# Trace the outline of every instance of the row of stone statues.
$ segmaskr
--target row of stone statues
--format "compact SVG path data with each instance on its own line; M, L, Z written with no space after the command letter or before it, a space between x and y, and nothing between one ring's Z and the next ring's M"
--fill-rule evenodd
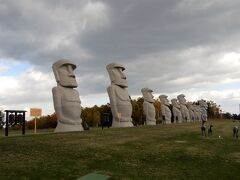
M73 72L76 68L76 64L69 60L62 59L54 63L52 67L55 77L57 84L57 86L52 89L54 107L57 116L58 122L56 127L55 132L82 131L83 129L82 125L81 112L81 103L78 91L73 88L77 88L77 84L75 76ZM132 113L132 109L131 100L128 91L128 84L125 76L123 72L125 69L121 64L115 63L111 63L106 66L111 81L111 85L107 89L107 91L109 96L111 109L113 117L113 127L129 127L133 126L131 117ZM176 122L182 122L184 118L186 121L190 121L190 117L192 117L191 111L191 106L187 107L186 100L184 99L184 95L179 95L178 98L179 104L176 99L172 100L173 109L172 109ZM143 107L145 116L147 124L152 125L156 124L155 111L153 103L154 101L151 89L143 88L142 92L144 99ZM162 105L162 114L166 123L171 123L171 112L169 108L169 103L166 95L162 95L159 97ZM205 114L201 116L206 119L207 117L205 112Z
M133 126L131 117L132 113L132 106L130 101L130 97L128 91L128 85L125 74L122 72L126 69L121 65L116 63L112 63L106 66L111 81L111 85L107 89L110 101L111 109L113 116L113 127L126 127ZM172 112L170 109L170 105L166 95L160 95L159 98L161 103L161 107L162 121L167 124L171 123L172 115L173 115L174 122L181 123L181 122L202 121L207 121L207 103L203 100L199 100L199 105L195 105L190 102L186 103L185 95L181 94L175 99L171 99L172 105ZM143 104L143 108L144 114L146 118L146 125L156 125L156 113L154 105L153 106L154 101L151 89L147 88L143 88L141 91L143 95L144 100Z
M207 121L207 103L203 100L198 101L199 105L188 102L187 104L184 94L179 94L181 95L178 95L176 100L175 98L171 100L172 104L171 108L170 109L170 104L168 99L166 98L169 96L164 95L160 95L159 97L161 104L161 115L159 115L159 116L164 124L170 124L172 121L176 123L188 122L201 121ZM144 96L144 100L143 107L145 103L147 107L148 108L143 108L144 112L144 114L146 117L146 123L149 124L153 124L153 121L155 121L154 125L155 123L156 125L155 112L155 107L153 106L153 102L154 102L152 93L153 91L147 88L143 88L142 90L143 98ZM148 97L152 97L151 99ZM148 93L148 95L145 94Z

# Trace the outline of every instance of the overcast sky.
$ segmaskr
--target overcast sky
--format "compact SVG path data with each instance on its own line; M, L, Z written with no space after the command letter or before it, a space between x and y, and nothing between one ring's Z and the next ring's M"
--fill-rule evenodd
M56 60L64 58L74 61L77 65L76 73L79 86L78 89L83 107L104 104L109 101L106 89L110 82L106 69L107 63L118 62L126 67L125 73L129 84L129 94L134 98L141 96L141 88L146 87L153 89L156 98L161 94L169 95L169 101L181 93L185 94L187 101L194 101L201 99L212 100L221 105L222 110L239 114L240 91L240 1L236 0L113 0L109 1L71 0L43 0L39 1L33 0L0 0L0 80L1 84L0 93L0 109L26 109L30 107L42 108L45 115L54 113L51 90L56 84L51 67Z

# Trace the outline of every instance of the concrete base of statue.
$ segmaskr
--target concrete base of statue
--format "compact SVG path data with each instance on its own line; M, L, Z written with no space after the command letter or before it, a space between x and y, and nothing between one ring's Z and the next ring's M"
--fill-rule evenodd
M156 121L146 121L146 125L156 125Z
M54 132L62 132L77 131L83 131L83 128L81 124L77 124L73 125L72 123L72 125L68 124L65 124L58 121L57 126L58 127L56 127Z
M124 122L113 121L112 126L113 127L133 127L133 126L132 122L128 121Z
M168 120L164 123L168 124L171 124L171 120Z

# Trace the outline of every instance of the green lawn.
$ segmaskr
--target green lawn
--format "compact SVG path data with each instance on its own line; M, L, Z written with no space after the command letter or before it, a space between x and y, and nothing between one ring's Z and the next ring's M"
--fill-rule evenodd
M101 130L96 128L89 131L69 133L47 133L47 131L42 131L37 134L27 131L25 136L18 135L12 131L9 137L0 136L0 179L76 179L89 173L98 173L111 176L114 179L215 179L222 179L233 180L240 179L240 140L232 139L232 126L236 124L240 125L240 122L224 121L215 120L210 122L214 125L213 130L213 136L208 138L202 138L200 134L200 123L195 123L149 126L145 126L129 128L113 128Z

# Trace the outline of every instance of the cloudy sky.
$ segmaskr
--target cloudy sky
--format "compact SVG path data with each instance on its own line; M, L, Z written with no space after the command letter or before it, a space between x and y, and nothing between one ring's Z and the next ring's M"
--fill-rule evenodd
M129 83L129 94L134 98L141 96L141 88L146 87L153 89L156 98L161 94L169 95L169 100L181 93L185 93L187 101L195 101L199 99L214 100L225 111L233 113L239 113L240 94L240 1L236 0L120 0L99 1L89 0L43 0L39 1L31 0L1 0L0 5L0 105L0 109L26 109L30 107L42 108L44 114L50 114L54 112L53 107L51 90L56 84L51 67L56 60L63 58L72 59L77 65L76 73L79 86L78 89L83 107L104 104L109 102L106 89L110 82L105 66L109 63L116 62L123 64L126 68L125 73Z

